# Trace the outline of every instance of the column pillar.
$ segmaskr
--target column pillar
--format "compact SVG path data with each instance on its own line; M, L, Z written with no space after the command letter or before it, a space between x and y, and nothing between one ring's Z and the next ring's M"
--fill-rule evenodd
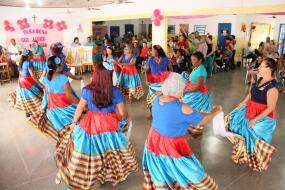
M162 21L161 19L160 26L155 26L153 22L152 25L152 45L160 45L164 50L167 54L167 38L168 22L168 18L166 17L164 17Z

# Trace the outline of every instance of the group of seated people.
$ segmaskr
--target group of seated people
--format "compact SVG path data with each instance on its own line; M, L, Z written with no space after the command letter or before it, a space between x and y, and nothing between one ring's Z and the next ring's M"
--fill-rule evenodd
M236 42L235 40L235 36L231 35L226 38L225 43L215 49L214 48L212 35L209 34L205 35L201 35L197 32L192 32L186 38L185 34L179 36L171 37L168 42L168 55L171 60L174 71L180 73L187 70L191 70L191 61L190 57L194 52L199 51L203 53L205 60L204 65L207 71L208 76L211 77L214 72L221 71L227 71L235 68L234 60L235 52L234 46Z
M276 72L276 76L275 77L279 82L279 88L280 92L285 92L285 57L284 55L280 55L274 42L274 40L270 40L269 36L264 44L264 42L260 42L258 49L253 49L250 42L246 45L248 46L244 48L243 52L243 56L247 61L247 70L248 68L247 77L247 84L255 84L258 79L257 69L261 63L263 59L267 58L268 57L273 58L278 64L278 72Z

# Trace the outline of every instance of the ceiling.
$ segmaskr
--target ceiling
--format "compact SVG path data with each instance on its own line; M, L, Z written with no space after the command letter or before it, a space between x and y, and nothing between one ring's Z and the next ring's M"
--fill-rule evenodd
M131 3L131 1L125 0L56 0L58 1L52 0L0 0L0 6L19 7L25 7L27 1L31 8L73 8L92 7L99 7L105 5L116 3L117 4L127 3ZM42 2L42 6L39 6L38 3L40 1Z

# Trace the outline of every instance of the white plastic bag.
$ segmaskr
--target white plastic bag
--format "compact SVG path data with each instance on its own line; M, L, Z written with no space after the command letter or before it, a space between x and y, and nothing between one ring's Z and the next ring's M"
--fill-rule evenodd
M82 90L85 86L84 80L81 80L81 85L80 83L81 87L81 92Z
M127 138L130 139L132 128L132 120L131 122L130 120L128 129L127 134Z
M227 131L226 131L224 119L224 112L220 112L220 113L216 115L213 119L213 130L215 135L217 135L225 137L232 135L232 133Z
M75 67L71 67L70 70L70 74L71 72L74 76L75 74ZM69 82L71 83L73 79L69 78Z

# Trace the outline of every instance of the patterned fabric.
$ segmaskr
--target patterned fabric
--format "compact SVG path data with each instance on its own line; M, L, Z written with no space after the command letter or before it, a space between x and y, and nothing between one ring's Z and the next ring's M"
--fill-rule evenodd
M159 83L149 83L149 87L148 94L146 100L146 102L147 108L151 108L152 106L152 104L155 98L158 96L162 94L161 91L161 84Z
M120 87L120 89L122 93L125 97L131 98L132 97L138 100L139 99L144 95L144 92L142 86L140 86L142 85L138 86L134 89L131 89L127 87Z
M20 93L18 89L17 91L13 92L8 95L8 102L10 106L15 108L26 112L27 113L36 113L40 111L41 111L41 98L42 94L38 94L38 95L34 97L29 99L25 99L20 96Z
M182 114L182 104L180 101L176 100L169 102L160 102L159 97L155 99L152 109L152 113L153 117L152 126L148 135L145 145L142 163L144 171L144 189L147 190L174 189L191 189L216 190L218 188L213 179L207 175L201 162L196 158L191 149L185 136L189 126L194 126L202 120L204 116L194 111L192 114ZM170 117L171 114L174 117Z
M58 172L56 180L57 183L64 181L69 188L74 189L91 189L96 185L105 183L106 182L111 182L113 186L125 180L129 174L138 170L138 165L132 145L128 142L128 138L124 133L128 133L128 126L125 120L121 121L115 111L116 105L122 102L123 98L120 91L116 88L113 88L113 96L112 103L113 104L101 109L97 108L92 101L93 97L91 91L85 88L82 93L82 98L86 100L88 105L88 111L82 118L72 131L68 131L65 135L58 148L56 154L56 161L58 168Z
M138 73L135 65L124 65L130 63L131 60L134 59L134 55L129 56L131 57L126 58L124 54L122 57L122 67L120 68L119 66L115 66L114 69L116 73L118 80L119 87L121 91L124 96L129 98L130 100L131 98L140 99L143 95L144 94L143 90L140 77Z
M184 187L180 186L175 180L171 185L166 184L154 185L148 170L145 167L144 170L144 182L143 189L146 190L158 190L162 189L177 190L187 190L185 189L194 190L218 190L218 187L213 179L209 176L207 176L200 181L201 182L193 183L189 183Z
M107 134L92 136L90 140L84 140L82 146L78 146L75 140L84 137L80 137L74 133L81 129L75 128L74 132L69 131L61 143L56 152L56 162L59 169L56 178L56 183L64 181L69 188L74 189L91 189L96 184L102 184L106 182L111 182L113 186L114 186L123 181L127 178L129 174L138 170L138 164L135 158L135 154L134 149L131 144L127 142L124 148L117 147L118 140L124 136L115 134L111 136ZM98 146L103 150L94 150L95 152L87 154L84 150L84 146L92 146L94 145ZM109 142L112 148L107 148ZM83 142L79 139L79 142Z
M36 78L39 79L42 75L45 70L46 64L46 62L44 61L34 61L33 64L33 71Z
M232 159L234 163L239 164L248 164L251 169L261 172L265 171L268 167L274 154L277 150L275 147L269 144L271 142L273 131L274 133L276 122L272 118L266 117L256 123L255 126L251 127L248 126L250 120L245 117L246 113L246 106L235 110L225 117L225 125L227 130L236 134L233 136L229 136L228 138L233 145Z
M47 117L45 113L42 112L42 113L35 114L28 118L28 123L35 128L38 129L44 134L49 137L54 139L55 141L60 142L63 138L65 133L66 133L71 129L69 128L71 127L67 126L63 129L59 131L55 130L50 122Z

